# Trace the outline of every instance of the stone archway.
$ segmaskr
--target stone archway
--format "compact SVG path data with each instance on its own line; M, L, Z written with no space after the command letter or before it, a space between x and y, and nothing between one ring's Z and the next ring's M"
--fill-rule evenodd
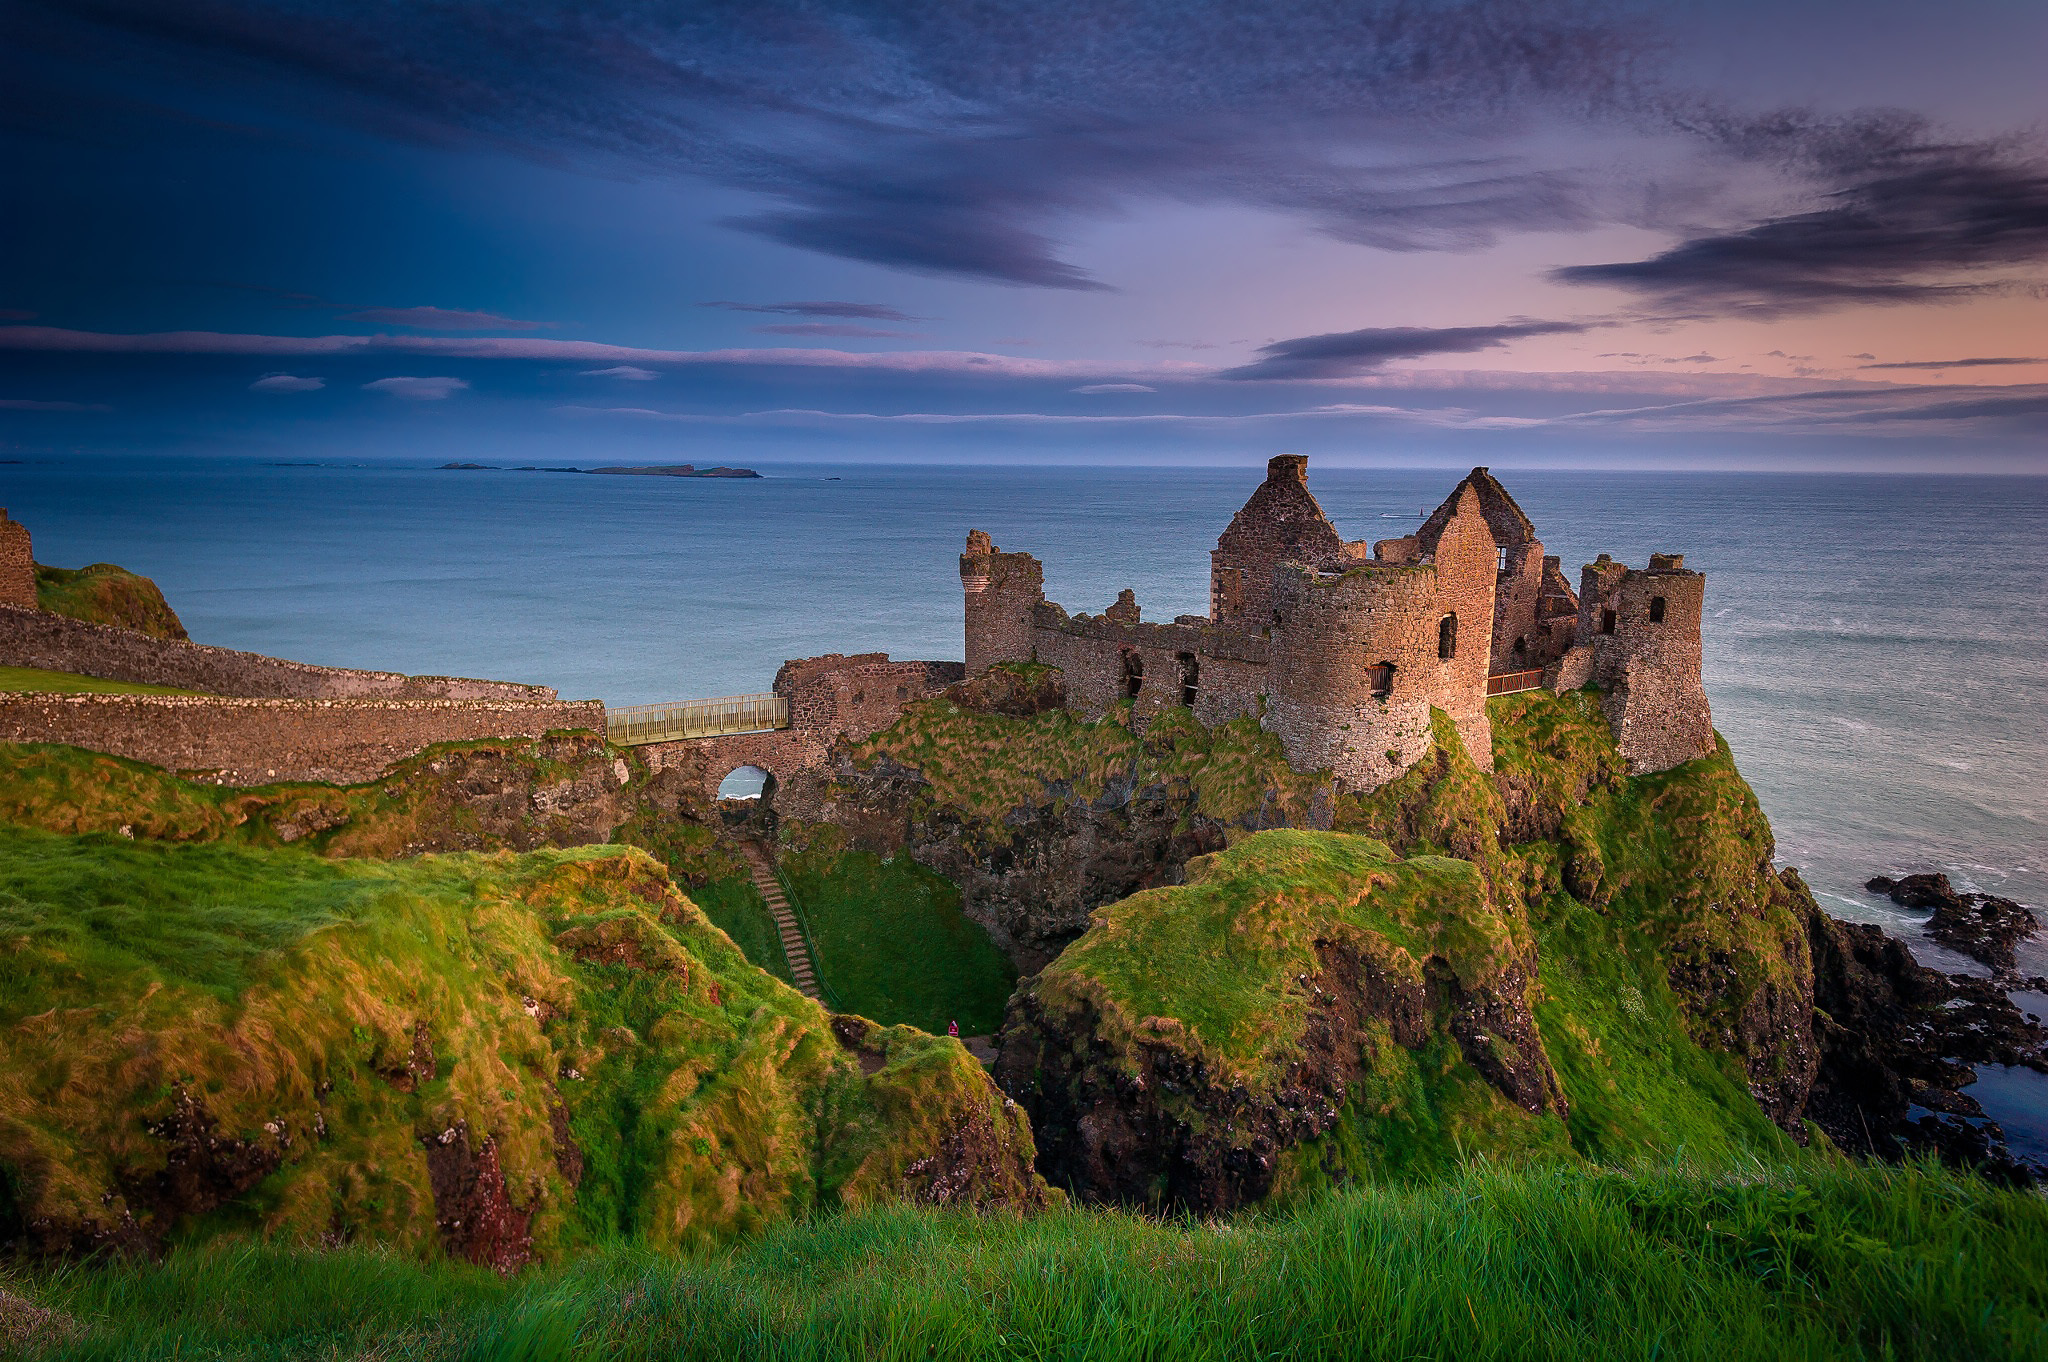
M758 800L765 804L772 799L776 781L774 774L761 766L746 764L734 768L721 779L716 791L716 798L721 801L733 800L746 801Z

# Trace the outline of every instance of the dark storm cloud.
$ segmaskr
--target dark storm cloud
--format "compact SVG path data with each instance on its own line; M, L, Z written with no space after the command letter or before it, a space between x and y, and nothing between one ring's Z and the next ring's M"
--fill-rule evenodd
M130 60L288 110L423 140L467 139L555 161L708 177L770 200L736 225L804 248L915 271L1055 288L1101 287L1060 255L1060 230L1141 196L1252 203L1304 215L1337 237L1397 249L1482 246L1503 232L1581 227L1598 216L1577 179L1510 160L1473 161L1470 135L1521 132L1545 118L1598 115L1626 107L1654 39L1601 0L1375 0L1188 6L1153 0L1023 0L1013 5L802 3L644 5L628 0L274 6L254 0L105 0L84 4L20 0L23 42L78 65Z
M1237 380L1316 379L1346 377L1375 370L1396 359L1476 352L1499 347L1525 337L1585 332L1589 324L1562 322L1528 321L1485 326L1449 328L1372 328L1284 340L1261 347L1259 361L1222 372L1218 377Z
M809 301L770 303L746 303L731 301L706 301L699 306L743 312L784 315L901 322L924 320L887 305L841 301Z
M1847 175L1819 208L1769 219L1741 230L1699 235L1647 260L1564 267L1551 275L1564 283L1613 285L1644 295L1667 307L1767 315L1822 306L1957 301L2012 287L2008 272L2048 261L2048 170L1996 146L1891 145L1873 137L1807 153L1818 173Z

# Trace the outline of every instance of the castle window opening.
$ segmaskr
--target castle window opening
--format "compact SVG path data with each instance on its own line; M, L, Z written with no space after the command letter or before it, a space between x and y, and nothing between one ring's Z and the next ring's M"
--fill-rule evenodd
M1439 628L1439 659L1448 660L1455 658L1457 641L1457 616L1452 613L1441 617Z
M861 690L856 690L853 695L852 700L854 704L860 704L865 702L865 693Z
M1515 657L1520 658L1525 657L1527 650L1527 641L1526 636L1517 636L1512 646L1512 652Z
M1190 709L1194 707L1198 692L1199 670L1199 661L1193 652L1182 652L1177 654L1180 684L1180 704Z
M908 686L900 685L896 689L896 699L900 701L908 699L909 693Z
M1600 632L1604 635L1612 635L1616 633L1617 619L1616 611L1612 609L1603 609L1601 615Z
M752 800L764 798L772 785L773 776L762 768L746 765L735 769L722 780L718 788L717 798L721 800Z
M1382 661L1371 668L1372 695L1375 699L1384 700L1390 696L1396 667L1390 662Z
M1499 572L1506 573L1510 570L1509 551L1508 546L1497 546L1497 564Z
M1652 598L1649 604L1648 618L1651 623L1659 623L1664 622L1666 610L1666 599L1660 596Z
M1140 694L1143 683L1143 659L1135 650L1125 650L1122 659L1124 693L1129 698L1136 699Z

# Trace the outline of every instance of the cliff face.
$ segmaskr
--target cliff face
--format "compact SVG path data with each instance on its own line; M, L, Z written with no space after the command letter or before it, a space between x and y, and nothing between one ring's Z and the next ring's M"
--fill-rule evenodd
M155 844L0 827L0 1235L35 1252L72 1252L259 1233L310 1243L374 1241L503 1267L620 1236L660 1248L714 1241L809 1209L899 1200L978 1206L1041 1204L1028 1124L956 1041L838 1017L751 966L646 854L622 849L431 857L404 862L328 861L293 850Z
M1773 871L1768 824L1725 752L1655 776L1627 779L1594 695L1533 695L1494 702L1496 773L1480 773L1439 715L1435 756L1369 797L1336 802L1333 832L1261 832L1187 866L1185 886L1150 890L1096 912L1091 928L1015 997L1003 1037L998 1080L1032 1115L1047 1175L1087 1199L1210 1210L1357 1177L1440 1167L1472 1152L1506 1159L1782 1152L1797 1124L1818 1066L1803 896Z
M1293 772L1275 739L1249 720L1204 727L1182 710L1171 710L1134 735L1120 710L1095 723L1080 719L1036 692L1037 677L993 688L986 677L907 711L899 723L863 742L834 748L829 766L785 787L775 802L785 818L836 824L862 849L885 855L904 849L960 886L964 909L1028 972L1046 965L1087 928L1090 911L1143 889L1179 882L1189 858L1221 849L1233 833L1265 827L1328 826L1333 804L1329 781Z

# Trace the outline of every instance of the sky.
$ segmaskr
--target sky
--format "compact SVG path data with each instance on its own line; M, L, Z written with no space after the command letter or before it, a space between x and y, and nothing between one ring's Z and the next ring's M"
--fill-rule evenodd
M2036 0L1642 3L1517 0L1006 0L689 4L647 0L265 3L248 0L0 0L0 459L143 453L540 463L831 461L1253 463L1282 450L1359 464L2048 472L2048 5Z

